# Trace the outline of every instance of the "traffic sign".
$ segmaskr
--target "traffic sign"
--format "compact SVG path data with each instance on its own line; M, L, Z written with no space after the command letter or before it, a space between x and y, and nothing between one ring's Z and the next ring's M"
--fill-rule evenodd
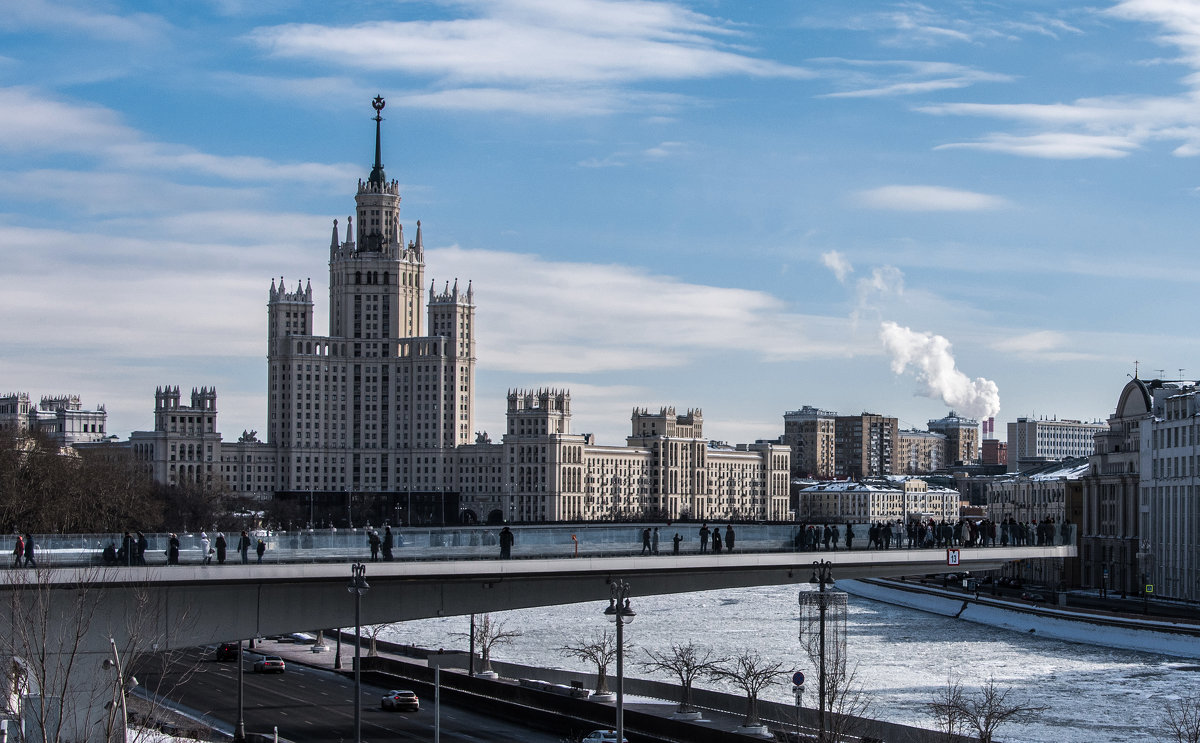
M947 565L952 567L960 564L960 549L947 549Z
M1154 585L1152 584L1147 584L1145 587L1145 593L1148 594L1153 594L1154 592Z
M805 677L802 671L798 671L793 674L792 681L795 686L803 686L805 682Z

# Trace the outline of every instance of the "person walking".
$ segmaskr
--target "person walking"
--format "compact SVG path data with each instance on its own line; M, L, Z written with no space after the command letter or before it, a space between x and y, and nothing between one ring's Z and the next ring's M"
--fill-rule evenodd
M264 540L260 538L257 543L256 549L257 559L257 563L260 564L262 563L264 554L266 550L267 546Z
M499 536L500 554L500 559L510 559L512 546L515 540L514 536L509 527L505 526L501 531Z
M722 539L719 527L714 527L712 531L712 551L718 555L722 550Z
M144 533L138 530L136 538L136 564L144 566L146 565L145 554L149 546L148 540Z
M659 533L659 528L655 527L651 535L651 550L653 555L657 556L659 553L659 542L660 538Z
M680 544L683 538L677 531L673 538L673 555L680 555Z
M225 562L227 550L227 543L223 532L218 532L215 542L215 548L217 561L219 565L223 565Z
M699 531L700 543L700 552L703 553L707 551L709 541L710 531L705 521Z
M31 534L27 532L25 536L24 547L24 567L37 567L34 559L35 547L33 538Z
M136 542L130 532L125 532L123 538L121 547L118 553L118 561L128 566L136 565Z
M251 546L251 541L246 530L242 530L238 545L238 551L240 552L242 564L248 564L248 552Z
M854 537L853 525L849 521L846 525L845 538L845 546L847 550L851 550Z
M211 542L206 532L201 531L201 538L202 565L208 566L211 561Z
M176 533L170 533L169 538L167 554L167 561L168 565L179 565L180 541Z
M13 562L12 567L17 568L21 567L24 554L24 540L19 534L16 539L13 554Z
M382 543L382 551L384 561L391 562L393 558L394 537L390 525L385 525L385 531Z
M735 534L731 524L727 524L724 539L725 548L727 552L732 552L735 544Z
M641 555L645 555L648 553L652 553L651 542L651 531L649 527L645 527L642 532L642 546Z

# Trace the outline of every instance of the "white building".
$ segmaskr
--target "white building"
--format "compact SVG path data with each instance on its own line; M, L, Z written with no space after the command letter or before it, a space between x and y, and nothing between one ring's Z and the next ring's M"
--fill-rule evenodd
M1091 456L1095 451L1095 435L1109 428L1105 423L1086 423L1076 420L1040 420L1023 417L1014 422L1009 422L1007 444L1008 471L1015 472L1052 461L1059 461L1071 458Z
M861 482L843 481L825 482L802 489L799 494L799 519L806 520L864 523L933 518L940 521L953 521L959 518L961 495L957 490L929 485L926 481L914 478L868 479Z
M37 431L47 436L60 447L72 446L76 444L103 441L106 437L107 414L104 405L99 405L93 410L84 409L78 395L43 396L36 408L27 393L13 393L0 398L0 431L19 436L26 436L32 431Z
M211 486L219 482L217 465L222 456L222 439L217 423L216 390L211 388L192 389L190 405L183 405L179 386L156 388L153 431L132 431L128 444L134 459L144 466L156 482L169 485L190 485Z
M1151 412L1140 428L1140 481L1139 486L1140 548L1136 556L1143 579L1138 583L1152 585L1154 594L1189 601L1200 601L1200 407L1198 403L1196 382L1151 383L1152 396Z

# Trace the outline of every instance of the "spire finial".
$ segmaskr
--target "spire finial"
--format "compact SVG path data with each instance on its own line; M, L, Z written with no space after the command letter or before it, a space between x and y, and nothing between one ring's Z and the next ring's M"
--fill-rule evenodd
M369 182L373 184L383 185L385 181L385 177L383 165L381 161L381 113L385 106L385 100L380 96L376 96L372 102L372 106L376 112L374 119L376 123L375 159L373 168L369 177Z

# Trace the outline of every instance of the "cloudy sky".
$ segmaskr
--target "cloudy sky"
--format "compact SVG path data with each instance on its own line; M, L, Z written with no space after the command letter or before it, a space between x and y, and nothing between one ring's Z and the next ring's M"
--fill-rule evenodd
M384 163L401 185L405 228L423 221L429 278L475 282L479 331L477 427L499 433L507 387L564 386L573 393L574 429L620 444L633 407L703 408L709 437L740 442L779 435L782 412L809 404L843 413L880 412L918 428L952 408L974 415L1105 418L1137 360L1144 376L1200 376L1193 317L1200 264L1195 252L1200 186L1200 1L814 2L539 0L364 1L236 0L8 0L0 20L0 346L0 392L80 393L86 405L106 404L113 433L150 427L155 385L217 386L224 435L265 428L265 306L272 277L313 282L318 332L327 328L327 245L332 220L351 213L356 180L367 175L373 156L372 96L385 96Z

